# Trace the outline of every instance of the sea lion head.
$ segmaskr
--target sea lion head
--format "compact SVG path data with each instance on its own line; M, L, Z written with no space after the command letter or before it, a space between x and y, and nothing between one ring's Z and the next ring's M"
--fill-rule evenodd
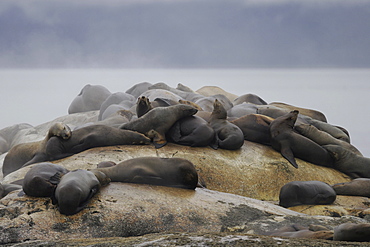
M198 111L197 109L192 106L183 104L180 104L172 106L177 108L178 108L178 110L182 113L179 115L186 116L191 116L197 113Z
M226 110L222 104L218 99L215 99L213 106L214 108L211 115L211 118L224 119L228 118L227 117L227 113Z
M55 136L60 137L64 139L68 139L71 137L72 133L72 132L69 126L63 123L59 122L57 122L50 127L49 132L49 136Z

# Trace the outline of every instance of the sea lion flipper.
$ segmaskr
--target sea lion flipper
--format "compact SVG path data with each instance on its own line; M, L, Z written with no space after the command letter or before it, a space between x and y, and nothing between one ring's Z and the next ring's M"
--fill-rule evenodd
M63 175L61 172L57 172L52 176L50 177L49 182L52 184L57 185L60 181Z
M166 145L167 143L167 141L164 135L162 134L161 134L153 129L147 133L147 135L150 139L151 138L155 147L156 148L158 149Z
M292 151L289 146L282 146L280 152L282 156L286 159L296 168L298 168L298 165L295 160L294 155Z

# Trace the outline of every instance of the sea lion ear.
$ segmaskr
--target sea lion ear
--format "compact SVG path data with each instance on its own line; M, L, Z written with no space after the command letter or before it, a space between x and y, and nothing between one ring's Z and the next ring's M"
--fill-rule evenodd
M57 185L60 181L63 175L61 172L57 172L52 176L51 176L49 180L51 184Z

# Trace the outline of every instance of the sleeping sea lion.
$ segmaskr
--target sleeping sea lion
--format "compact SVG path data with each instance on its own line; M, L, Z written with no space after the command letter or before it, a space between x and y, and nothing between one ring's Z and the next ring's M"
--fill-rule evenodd
M187 105L180 104L166 107L157 107L151 110L141 117L130 122L122 125L118 128L125 130L129 130L136 131L143 134L147 135L149 131L154 130L158 135L157 140L153 141L156 148L160 148L167 144L167 141L165 136L167 132L177 120L181 119L181 118L194 115L197 111L194 107Z
M22 186L17 184L4 184L0 183L0 199L4 197L11 192L15 190L23 189L22 188Z
M72 137L72 133L69 127L63 123L57 122L50 127L48 132L45 138L41 141L26 143L19 144L15 146L9 151L4 160L2 171L3 171L4 177L10 173L21 168L25 164L34 158L37 153L45 152L46 146L49 139L54 137L59 140L67 140Z
M57 206L60 213L66 215L72 215L77 213L83 209L89 202L89 201L99 190L101 186L108 184L110 180L102 173L99 174L98 177L93 172L85 170L79 169L67 173L63 176L61 178L58 184L52 197L53 204Z
M100 171L107 175L112 182L136 183L143 184L148 184L165 186L188 189L195 189L198 182L198 174L193 164L188 160L181 158L171 158L149 157L142 157L126 160L116 165L109 167L95 169L90 171Z
M144 135L135 131L125 130L113 127L102 125L90 125L73 131L70 139L65 140L54 137L50 138L46 144L45 150L36 154L33 159L23 165L26 166L38 162L51 161L67 157L91 148L118 145L139 145L150 144L150 139Z
M333 189L336 191L337 195L357 196L368 197L370 198L370 178L356 178L349 182L339 183L332 185Z
M370 224L368 223L344 223L334 228L334 235L333 240L336 241L345 241L362 242L366 242L370 241Z
M67 169L59 165L47 162L35 164L26 174L23 180L23 190L27 195L37 197L47 197L52 196L57 185L61 177L65 174L69 172Z
M279 205L283 207L291 207L299 205L321 205L330 204L334 202L336 198L336 193L332 187L326 183L319 181L294 181L286 184L280 189L279 198Z
M318 144L307 138L295 132L293 129L295 123L299 112L296 110L277 118L271 122L270 127L271 146L277 151L279 151L285 159L287 159L295 168L299 168L294 158L296 157L314 164L324 166L331 167L333 164L333 159L325 149Z
M214 143L210 146L216 149L219 148L231 150L235 150L240 148L244 143L244 137L243 133L238 126L229 122L226 118L227 118L227 113L221 102L216 99L214 102L214 108L211 115L209 123L215 132L215 138Z
M333 168L342 172L346 174L352 178L370 178L370 158L360 156L339 145L335 145L329 144L331 145L325 145L323 146L329 153L333 158L334 162Z

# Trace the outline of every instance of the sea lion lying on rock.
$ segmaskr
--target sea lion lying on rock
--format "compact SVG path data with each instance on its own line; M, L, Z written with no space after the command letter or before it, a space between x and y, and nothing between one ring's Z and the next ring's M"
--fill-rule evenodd
M2 166L3 175L5 176L14 171L19 169L25 164L34 158L39 153L44 153L46 149L47 143L53 137L59 140L67 140L72 137L72 132L68 126L62 123L58 122L50 127L48 132L45 138L41 141L26 143L22 143L15 146L9 151L4 160L3 167Z
M368 197L370 198L370 178L357 178L353 180L352 181L343 183L339 183L332 185L333 189L336 191L337 195L357 196Z
M170 158L148 157L142 157L138 158L130 159L109 167L107 167L94 169L90 171L96 171L103 172L106 176L110 178L111 182L137 183L142 184L149 184L165 186L188 189L195 189L198 182L198 174L193 164L188 160L180 158Z
M334 202L336 198L336 193L332 187L326 183L319 181L294 181L286 184L280 189L279 198L279 205L285 207L291 207L299 205L315 205L330 204Z

